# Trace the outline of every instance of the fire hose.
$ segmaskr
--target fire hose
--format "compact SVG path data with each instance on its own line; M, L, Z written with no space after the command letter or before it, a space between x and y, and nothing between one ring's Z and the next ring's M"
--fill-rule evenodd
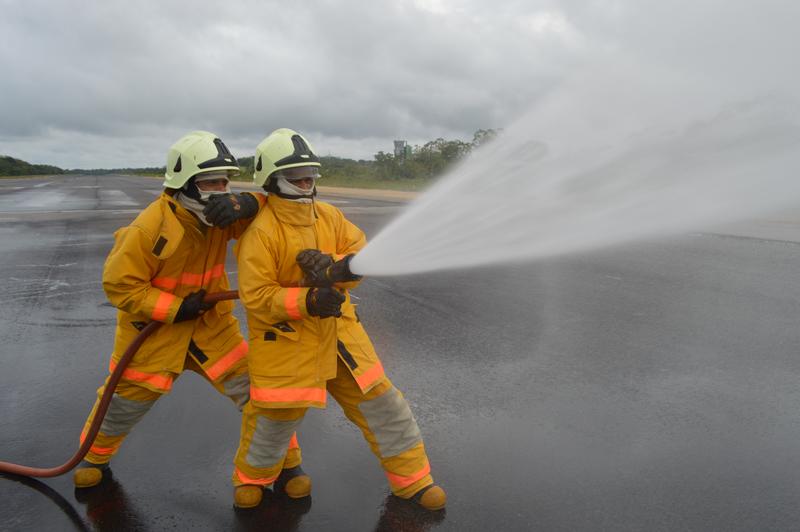
M49 468L36 468L0 461L0 473L5 473L33 477L54 477L67 473L80 463L91 447L99 431L117 385L124 371L145 340L163 324L154 320L143 328L123 354L114 370L111 374L97 406L96 413L83 441L78 450L70 460L60 466ZM238 299L238 291L226 291L206 295L204 299L205 303L217 303L224 300Z

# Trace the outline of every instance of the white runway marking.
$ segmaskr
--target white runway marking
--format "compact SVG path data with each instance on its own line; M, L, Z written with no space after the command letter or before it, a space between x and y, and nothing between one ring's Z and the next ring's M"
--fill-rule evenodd
M344 207L340 210L347 214L393 214L399 212L404 206L364 206L362 207Z
M130 196L121 190L113 189L107 190L100 190L99 195L101 202L113 205L126 206L130 206L139 205Z
M68 209L66 210L39 210L17 211L0 211L0 215L10 215L27 216L39 214L55 214L78 213L137 213L141 212L141 209Z
M70 262L72 263L58 264L14 264L13 267L18 268L46 267L49 268L64 268L73 266L79 264L76 262Z

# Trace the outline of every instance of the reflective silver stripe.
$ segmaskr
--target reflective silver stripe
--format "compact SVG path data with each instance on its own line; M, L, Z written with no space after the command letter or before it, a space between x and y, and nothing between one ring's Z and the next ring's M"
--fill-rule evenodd
M250 386L250 381L248 372L231 378L223 382L224 394L232 399L240 411L249 400Z
M117 436L127 434L144 415L148 412L156 401L148 401L144 402L128 399L114 393L107 412L100 429L100 433L109 436Z
M272 420L263 416L258 416L246 459L247 464L256 468L266 468L274 466L283 459L287 451L291 437L303 419L284 421Z
M362 402L359 407L377 441L382 458L396 456L418 444L422 441L419 428L404 397L396 388L392 387L385 393L374 399Z

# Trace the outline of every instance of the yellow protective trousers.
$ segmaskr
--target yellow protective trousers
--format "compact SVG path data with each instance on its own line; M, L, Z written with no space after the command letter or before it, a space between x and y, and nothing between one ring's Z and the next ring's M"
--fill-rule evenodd
M118 383L97 437L86 456L85 461L100 465L108 463L117 452L125 438L164 393L155 392L132 381L123 379ZM209 379L196 361L192 357L186 356L184 370L190 370L202 376L220 393L231 399L239 410L242 410L249 400L249 388L250 382L246 361L242 360L228 376L216 383ZM108 377L105 383L97 391L97 398L79 439L82 443L95 415L98 404L108 382ZM298 465L301 461L301 452L294 437L295 444L286 455L286 463Z
M327 381L327 392L339 403L348 419L360 428L372 451L379 459L394 494L403 498L410 498L424 487L433 484L430 467L418 426L402 393L386 378L365 394L339 357L336 378ZM289 467L283 463L283 458L308 408L262 408L248 402L243 411L242 427L240 443L234 462L233 486L248 484L267 486L275 481L283 468Z

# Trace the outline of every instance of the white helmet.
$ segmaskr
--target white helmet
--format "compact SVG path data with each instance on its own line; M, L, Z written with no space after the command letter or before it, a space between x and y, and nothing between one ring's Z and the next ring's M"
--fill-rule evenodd
M198 174L212 172L227 172L229 176L238 175L240 170L236 160L221 139L212 133L204 131L194 131L180 138L169 150L165 175L164 188L179 189L187 183L190 178Z

